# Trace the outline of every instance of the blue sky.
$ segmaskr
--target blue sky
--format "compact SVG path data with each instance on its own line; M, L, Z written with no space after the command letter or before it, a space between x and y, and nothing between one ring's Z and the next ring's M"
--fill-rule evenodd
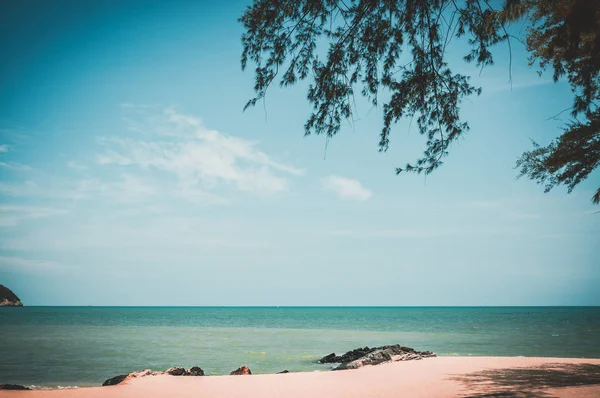
M388 153L377 152L382 111L359 100L357 119L326 145L325 137L303 137L303 125L309 113L305 85L269 92L264 106L241 112L246 100L252 96L253 75L240 69L242 27L236 22L247 2L133 1L114 2L36 1L2 2L0 20L0 282L12 288L26 304L51 305L600 305L599 209L590 203L598 172L569 195L561 187L547 194L534 182L516 179L515 160L534 140L545 144L558 134L566 119L550 119L571 104L570 88L563 81L556 84L527 67L527 54L522 46L514 43L512 88L508 81L508 56L505 47L496 48L497 64L481 73L475 66L456 61L454 69L472 75L485 93L464 103L461 116L471 124L469 135L454 146L444 166L430 176L395 175L393 169L419 156L424 140L406 120L395 126ZM451 58L460 59L460 43L452 49Z

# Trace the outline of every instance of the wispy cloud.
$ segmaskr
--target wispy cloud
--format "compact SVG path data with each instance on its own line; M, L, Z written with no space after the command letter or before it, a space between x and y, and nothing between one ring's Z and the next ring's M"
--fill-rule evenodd
M5 144L1 144L0 147L0 153L3 153L8 152L8 146Z
M16 197L22 197L34 199L68 199L66 200L78 199L74 195L74 190L76 186L75 182L42 174L43 178L34 179L30 179L23 181L12 182L6 181L0 181L0 195Z
M497 199L495 200L475 200L464 203L463 206L468 209L487 210L503 208L505 201L501 199Z
M59 230L54 225L47 225L28 230L18 235L10 235L0 240L1 250L29 253L40 253L57 252L66 253L92 249L136 251L141 253L152 252L202 250L254 249L258 248L263 249L268 247L269 241L258 237L248 236L244 231L243 223L230 223L222 221L209 221L205 218L186 214L178 214L172 210L159 208L154 211L151 206L144 210L142 214L152 214L153 217L139 217L141 212L136 212L131 206L122 211L113 211L101 214L83 213L82 221L71 221L62 224Z
M555 83L550 79L538 78L530 79L513 79L512 85L508 80L504 81L501 81L497 79L489 80L491 79L481 79L480 83L483 89L483 94L490 94L503 92L510 91L517 91L517 90L535 87L549 85Z
M352 239L400 239L404 240L419 239L437 239L460 238L478 236L513 236L527 233L527 229L517 225L494 226L468 225L462 225L458 226L450 225L446 227L433 226L429 227L378 229L367 229L359 228L339 229L324 231L325 235L335 238Z
M28 259L20 257L0 256L0 269L15 272L24 272L57 271L65 269L65 266L54 261Z
M31 171L32 169L30 166L14 162L0 162L0 167L2 167L12 171Z
M0 194L12 196L37 196L35 192L39 190L39 187L37 183L28 179L27 181L15 183L10 182L6 182L0 181Z
M361 239L366 238L401 239L421 239L436 238L441 236L450 235L454 232L450 231L441 231L440 229L376 229L366 230L340 229L328 231L325 233L328 235L338 237L353 238L357 238Z
M98 137L99 146L87 164L81 159L68 161L66 167L78 172L78 177L48 175L42 170L35 170L26 165L10 162L0 162L0 167L18 171L36 171L25 179L0 181L0 195L40 200L44 199L77 201L101 199L116 204L148 203L154 200L171 202L181 200L196 204L224 204L232 202L227 198L231 190L261 196L289 192L294 177L304 176L305 170L276 159L259 149L259 143L207 129L198 117L178 112L174 107L164 108L148 105L138 106L127 104L121 107L129 116L128 121L129 135Z
M87 170L88 168L86 165L78 161L69 161L67 164L68 167L75 170Z
M336 193L341 199L348 200L365 201L371 198L372 192L363 186L359 180L333 175L327 177L320 180L324 189Z
M140 202L155 199L159 192L158 186L149 183L142 179L128 174L122 174L119 179L108 181L90 178L78 181L77 186L72 193L72 197L77 200L103 197L108 198L112 201L121 202Z
M29 219L36 219L50 217L58 215L66 214L67 210L43 207L39 207L7 204L0 204L0 227L14 226L19 224L21 221Z
M474 212L501 213L507 217L514 220L535 219L540 218L540 215L534 211L525 209L530 206L524 206L522 200L518 200L518 198L503 198L484 200L475 200L466 202L461 204L461 207Z
M277 161L258 148L258 143L225 134L218 131L206 129L199 118L178 112L173 107L160 110L157 114L148 114L152 108L143 107L141 114L146 120L129 120L130 130L142 133L141 140L139 134L134 138L108 137L100 137L98 142L107 149L95 158L99 165L136 166L142 169L152 169L168 173L178 181L183 191L190 192L194 189L209 191L223 185L232 187L239 191L261 194L270 194L287 191L290 182L287 176L304 176L305 170Z

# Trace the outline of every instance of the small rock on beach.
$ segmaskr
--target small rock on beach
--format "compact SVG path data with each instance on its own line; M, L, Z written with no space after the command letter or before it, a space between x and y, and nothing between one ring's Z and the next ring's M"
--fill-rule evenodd
M231 372L230 375L252 375L252 373L250 369L246 366L242 366L237 369Z

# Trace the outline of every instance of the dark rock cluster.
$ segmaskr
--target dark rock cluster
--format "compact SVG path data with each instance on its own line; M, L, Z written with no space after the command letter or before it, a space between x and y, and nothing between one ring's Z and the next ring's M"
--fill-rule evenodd
M237 369L231 372L230 375L251 375L252 373L250 369L246 366L242 366Z
M184 376L189 375L185 368L181 367L173 367L168 369L163 373L165 374L173 376Z
M108 379L101 385L104 386L110 386L119 384L125 380L126 377L127 379L128 374L122 374L124 375L119 375Z
M29 388L21 385L11 384L0 384L0 390L32 390Z
M342 355L338 355L332 353L318 360L318 363L327 364L340 364L332 370L356 369L368 365L376 365L387 362L415 360L437 356L429 351L417 351L412 348L399 345L388 345L384 346L371 348L367 347L359 348L349 351ZM204 371L199 367L195 366L187 370L182 367L172 367L163 372L157 372L147 369L142 371L119 375L106 380L102 385L107 386L117 385L128 379L158 375L185 376L205 376ZM242 366L231 372L230 375L252 375L251 370L246 366ZM288 369L277 373L289 373ZM0 390L4 385L0 385Z
M205 376L204 372L199 366L195 366L187 370L182 367L174 367L170 368L163 372L158 372L148 369L137 372L126 374L119 375L108 379L101 386L110 386L119 384L128 379L143 377L147 376L162 375L160 374L175 376Z
M203 376L205 375L203 369L197 366L196 365L188 370L186 375L189 376Z
M326 363L340 363L349 362L360 358L366 355L376 349L372 349L368 347L359 348L349 351L342 355L338 357L334 352L320 359L318 362L323 364Z
M332 370L356 369L368 365L376 365L387 362L414 360L419 360L425 358L437 356L433 352L427 351L419 352L412 348L399 345L390 345L371 348L367 347L355 349L339 356L334 353L328 355L320 359L318 363L338 363L340 364Z

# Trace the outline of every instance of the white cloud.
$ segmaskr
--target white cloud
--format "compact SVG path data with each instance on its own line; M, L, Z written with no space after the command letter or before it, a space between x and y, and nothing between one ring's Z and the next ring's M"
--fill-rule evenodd
M182 114L171 108L144 107L140 109L126 106L124 112L132 113L136 123L127 134L99 138L95 152L84 162L84 152L62 163L65 174L53 173L38 168L18 179L0 181L0 255L21 256L2 259L1 267L14 269L42 267L45 263L37 260L25 260L32 256L40 260L49 252L58 252L62 256L77 251L111 249L136 252L149 248L163 253L175 248L187 251L266 248L270 240L252 236L255 227L244 229L237 224L237 216L229 225L227 211L214 215L197 205L233 204L247 193L266 195L289 191L294 178L304 175L303 170L268 153L259 143L205 128L199 118Z
M220 185L228 185L240 191L262 194L271 194L288 190L289 182L286 176L300 176L304 174L304 170L275 160L257 148L257 143L205 128L199 118L177 112L174 108L167 108L157 115L148 114L148 108L144 107L139 113L147 120L141 122L129 120L130 130L144 134L143 140L137 138L99 137L99 143L106 147L106 151L95 158L99 165L137 166L143 169L152 169L167 172L177 180L184 191L190 191L194 188L209 191Z
M335 175L331 175L321 180L322 185L324 189L335 192L341 199L348 200L366 201L372 196L372 192L361 185L360 181Z
M6 144L2 144L1 146L0 144L0 153L3 153L8 152L8 146Z

